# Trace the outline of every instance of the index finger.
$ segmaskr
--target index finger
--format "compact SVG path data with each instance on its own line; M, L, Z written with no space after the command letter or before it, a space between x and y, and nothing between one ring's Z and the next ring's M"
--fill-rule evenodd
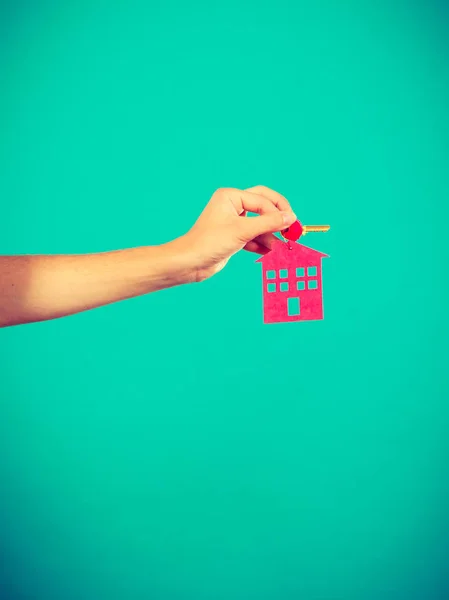
M272 212L276 212L276 205L268 198L260 194L244 190L231 190L227 195L228 201L229 199L239 215L247 211L259 214L260 215Z
M284 211L292 211L290 204L284 196L277 192L265 186L260 185L249 188L245 190L249 192L264 196L272 202L279 210Z

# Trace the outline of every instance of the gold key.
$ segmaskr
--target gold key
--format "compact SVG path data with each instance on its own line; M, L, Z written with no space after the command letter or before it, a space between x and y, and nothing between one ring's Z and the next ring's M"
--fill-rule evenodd
M329 225L306 225L302 226L302 235L304 235L310 232L326 232L330 229Z
M302 225L299 221L295 221L291 226L284 230L280 232L283 238L290 241L296 241L302 236L310 232L326 232L330 229L330 225Z

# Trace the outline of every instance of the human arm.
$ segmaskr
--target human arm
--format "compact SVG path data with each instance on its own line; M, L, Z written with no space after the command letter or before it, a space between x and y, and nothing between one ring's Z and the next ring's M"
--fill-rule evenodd
M296 218L285 197L261 185L247 190L229 188L217 190L193 227L184 236L162 245L83 255L0 256L0 327L58 318L177 285L204 280L222 269L232 255L244 248L261 254L268 252L273 238L272 233L288 227ZM261 215L254 218L246 218L248 211Z

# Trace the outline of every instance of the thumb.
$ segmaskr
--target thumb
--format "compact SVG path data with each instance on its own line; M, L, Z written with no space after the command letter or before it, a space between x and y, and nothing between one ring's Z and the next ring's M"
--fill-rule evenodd
M257 217L242 218L243 223L242 230L242 236L247 243L262 234L278 232L283 230L290 226L297 219L295 214L292 212L276 210Z

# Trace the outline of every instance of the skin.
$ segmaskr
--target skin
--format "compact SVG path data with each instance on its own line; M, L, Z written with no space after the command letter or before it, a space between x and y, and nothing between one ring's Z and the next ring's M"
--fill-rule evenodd
M9 326L58 318L182 284L203 281L221 270L232 256L242 249L260 254L267 254L275 238L273 233L284 229L297 220L287 200L277 192L262 185L244 190L225 188L216 191L193 227L184 235L166 244L118 251L83 255L56 255L0 256L0 327ZM247 217L247 212L258 213L257 217Z

